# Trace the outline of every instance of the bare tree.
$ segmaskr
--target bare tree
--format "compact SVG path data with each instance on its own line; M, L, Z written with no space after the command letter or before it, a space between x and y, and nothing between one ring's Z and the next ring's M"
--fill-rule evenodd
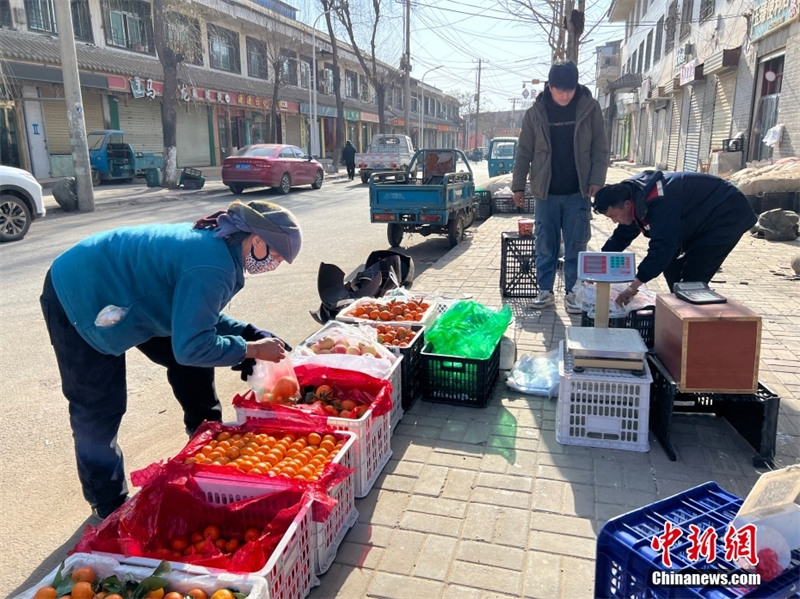
M177 166L177 108L180 102L178 94L179 83L178 72L180 65L185 61L193 61L202 53L199 21L190 14L179 12L178 8L185 9L185 3L181 0L153 0L154 39L155 45L164 76L161 107L164 151L163 179L162 183L163 187L174 188L178 185Z
M282 83L297 85L298 65L296 53L300 46L300 41L296 36L292 36L283 23L277 20L267 18L259 24L259 35L264 44L263 49L266 61L272 74L272 97L268 133L268 139L270 143L277 143L277 132L276 128L278 99Z
M353 50L359 63L375 93L379 120L379 129L382 134L386 132L385 98L386 92L393 82L399 79L401 75L400 71L387 67L386 64L393 64L399 57L399 53L383 62L379 59L378 55L386 56L387 52L392 53L394 44L386 37L382 35L383 31L383 0L370 0L371 4L370 8L358 4L349 2L339 6L336 12L337 16L346 29ZM366 58L356 37L364 28L368 28L367 40L368 54Z
M342 95L341 82L341 71L339 63L339 53L338 44L334 29L334 22L330 14L337 4L339 0L320 0L322 9L324 11L327 28L331 45L333 73L333 88L337 111L337 117L335 127L334 155L333 165L334 171L338 173L338 165L341 161L341 153L344 143L344 103Z
M576 8L576 0L498 0L499 5L518 20L532 24L543 33L551 50L551 61L572 60L577 64L579 60L580 46L590 32L586 32L587 13L594 13L595 22L590 31L601 21L605 13L606 7L600 8L599 2L593 2L587 12L585 0L578 0Z

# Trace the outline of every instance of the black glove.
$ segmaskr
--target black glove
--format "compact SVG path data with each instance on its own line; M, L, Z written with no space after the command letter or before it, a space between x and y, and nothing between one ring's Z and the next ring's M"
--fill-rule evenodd
M270 332L258 328L251 324L247 324L239 336L250 342L268 338L277 337ZM246 381L249 376L253 373L253 369L255 365L255 358L247 358L239 364L232 367L232 371L239 371L241 380ZM281 339L287 352L291 351L292 347L287 343Z

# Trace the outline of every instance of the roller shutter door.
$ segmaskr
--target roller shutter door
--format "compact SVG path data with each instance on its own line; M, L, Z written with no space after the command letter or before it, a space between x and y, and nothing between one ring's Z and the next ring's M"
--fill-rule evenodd
M677 166L678 149L680 136L680 107L683 93L675 93L672 99L672 114L669 138L669 145L667 157L667 166L668 170L676 170Z
M188 113L182 105L177 112L177 164L178 168L207 166L211 164L210 129L209 131L208 110L205 106L190 106Z
M47 140L48 153L52 155L67 154L72 154L70 139L69 123L67 118L65 101L41 101L45 120L45 132ZM104 128L102 104L100 94L82 94L82 99L84 110L84 121L87 132Z
M695 84L692 88L691 93L687 126L686 149L683 170L694 171L698 170L699 151L702 111L701 112L702 101L705 90L705 84Z
M733 104L735 91L736 77L736 73L718 77L716 85L716 98L714 107L711 140L711 150L721 150L723 147L723 140L730 138L730 128L732 120Z
M128 107L123 104L119 104L119 128L125 132L125 141L131 145L136 152L163 152L163 130L161 118L161 105L159 101L155 101L148 98L128 99Z
M286 114L284 121L286 128L284 137L285 143L302 147L302 139L300 135L300 115L292 114Z

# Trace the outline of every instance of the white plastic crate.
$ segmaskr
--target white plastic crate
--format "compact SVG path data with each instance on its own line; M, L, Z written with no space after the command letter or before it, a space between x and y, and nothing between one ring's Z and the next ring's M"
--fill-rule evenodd
M573 371L572 356L566 352L563 340L560 347L559 373L560 377L558 403L556 418L556 440L562 444L645 452L649 451L649 403L652 378L647 363L643 362L644 376L637 376L630 371L614 369L586 368L579 374Z
M354 476L351 475L330 489L328 495L337 502L326 519L319 522L316 517L312 517L312 543L315 574L320 575L327 571L334 559L339 546L348 530L355 524L358 514L354 504ZM247 480L204 472L195 474L195 479L209 502L216 504L226 504L261 495L266 492L286 489L287 485L281 477L270 477L264 476L262 480ZM356 434L346 431L338 431L337 435L345 436L347 440L332 462L347 468L354 468L354 449L356 441Z
M266 580L263 578L226 573L203 575L197 575L174 570L163 576L168 580L167 590L185 593L195 588L203 589L210 597L214 591L223 588L228 588L242 593L249 599L271 599ZM155 567L130 566L108 556L84 553L75 553L65 558L62 576L66 577L77 568L85 566L91 567L97 575L98 580L114 575L123 580L128 576L138 582L153 574ZM14 597L14 599L32 599L38 589L51 584L60 568L57 567L38 583ZM155 561L156 567L159 562Z
M356 435L353 454L354 458L354 492L356 498L363 498L368 494L382 470L391 457L392 453L390 442L390 413L373 417L373 409L369 408L362 418L352 419L329 416L324 420L327 426L336 430L350 431ZM286 417L284 412L279 412L235 406L237 422L242 424L249 421L263 421L268 424L279 423L280 419Z
M313 586L320 584L314 573L314 565L312 539L312 500L303 500L302 506L262 569L251 573L237 575L242 579L261 578L266 580L268 599L303 599ZM223 574L231 574L223 570L177 561L169 560L173 571L202 576L219 576ZM110 557L125 565L132 565L153 569L162 561L153 558L96 552L94 555ZM221 501L209 501L220 506L228 503L232 496L217 495ZM262 519L258 521L248 521L247 526L262 526L266 523Z
M430 326L437 316L436 299L429 300L422 296L415 296L411 298L398 297L370 298L362 298L354 302L344 309L336 316L336 320L342 322L355 323L384 322L388 324L407 324L415 322L426 326ZM394 320L380 321L376 321L361 317L355 316L355 311L366 303L376 303L380 305L386 305L393 301L408 301L409 298L415 301L424 301L429 304L429 308L424 312L420 321L398 321Z
M374 332L374 325L383 323L358 319L358 322L330 322L304 340L295 350L292 360L295 365L304 364L310 364L357 371L391 382L392 386L392 409L390 415L390 433L403 417L402 400L402 354L393 350L397 349L390 346L384 346L375 339L375 345L387 354L391 354L392 364L386 359L379 363L387 365L378 370L385 374L381 375L365 368L372 367L375 358L368 356L340 354L330 354L308 355L310 345L326 335L333 335L343 327L348 327L359 325L369 326L368 331ZM387 321L386 325L401 326L402 322L392 323ZM408 322L404 326L418 326L418 323Z

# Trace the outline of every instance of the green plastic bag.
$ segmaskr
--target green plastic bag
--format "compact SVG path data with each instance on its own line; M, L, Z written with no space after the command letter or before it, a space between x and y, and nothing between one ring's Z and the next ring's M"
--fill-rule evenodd
M510 306L505 305L499 311L495 311L473 300L465 300L456 303L435 321L433 325L425 333L425 340L433 346L432 353L479 359L489 358L502 337L511 321L512 313Z

